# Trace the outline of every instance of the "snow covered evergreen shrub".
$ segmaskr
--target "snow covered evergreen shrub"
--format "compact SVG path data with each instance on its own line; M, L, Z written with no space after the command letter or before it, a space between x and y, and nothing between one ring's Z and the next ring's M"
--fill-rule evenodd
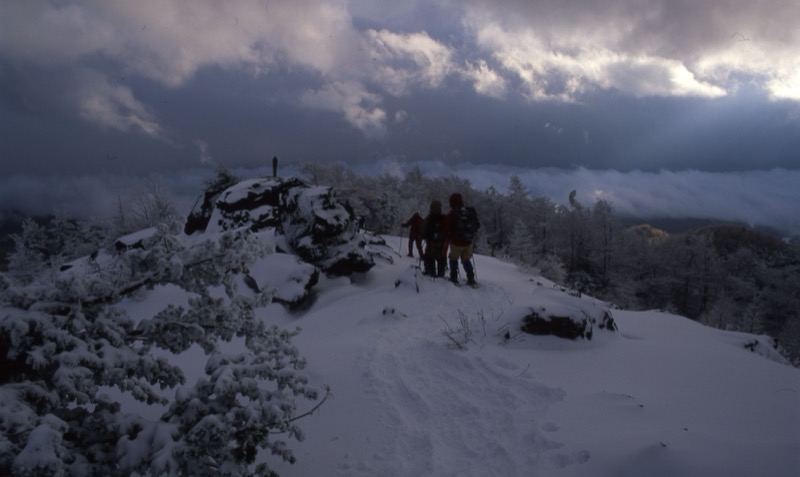
M179 213L168 191L157 176L151 176L143 180L142 184L125 197L119 196L116 209L111 219L111 227L115 236L131 233L146 228L155 226L159 223L173 221L179 218Z
M536 266L542 276L556 283L563 283L566 281L567 273L560 259L555 254L548 254L540 257L536 262Z
M116 256L104 255L75 261L66 272L43 276L26 285L3 278L0 290L0 354L4 361L0 373L0 475L271 475L268 464L258 455L262 449L291 462L294 458L286 440L304 438L296 420L305 415L298 412L297 400L325 402L301 372L305 363L291 340L297 332L268 327L255 318L255 309L269 302L270 292L239 294L237 276L255 260L272 250L253 233L232 231L203 240L186 241L175 224L160 226L142 237L141 246ZM167 285L180 288L190 297L186 306L170 305L152 317L135 322L119 301L138 290ZM167 359L170 353L181 353L197 343L208 356L204 378L188 384L182 370ZM159 419L146 418L130 410L125 399L111 400L104 390L111 388L149 405L170 405ZM244 343L237 353L223 353L219 345L236 338Z
M46 271L55 272L64 263L75 258L97 252L102 247L105 237L103 228L97 225L73 219L61 214L57 214L46 221L39 223L29 218L22 223L21 233L12 236L14 243L14 250L9 256L9 275L17 281L25 284L29 283Z

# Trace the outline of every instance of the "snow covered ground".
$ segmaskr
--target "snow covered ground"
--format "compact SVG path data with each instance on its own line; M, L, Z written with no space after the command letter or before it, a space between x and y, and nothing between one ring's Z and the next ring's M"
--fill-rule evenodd
M272 462L283 477L318 476L591 476L596 477L649 476L750 476L795 477L800 475L800 370L784 364L762 342L754 352L744 347L759 337L708 328L685 318L656 311L640 312L612 310L618 332L595 329L592 341L521 334L518 309L529 306L551 306L563 292L546 280L523 273L514 266L482 255L475 258L480 289L454 286L448 282L415 276L416 260L395 253L393 262L382 260L368 273L350 278L320 279L313 304L303 311L290 311L275 303L259 311L266 322L303 329L294 341L309 363L305 371L312 383L331 386L333 395L316 413L300 421L307 438L302 442L288 442L298 458L294 465ZM170 297L169 289L154 290L149 299L130 305L132 314L156 312ZM183 355L187 369L204 365L199 353Z
M301 424L307 435L303 443L292 443L299 462L276 467L282 476L659 476L800 476L800 371L745 348L754 336L711 329L681 317L655 311L643 312L613 311L619 332L596 330L591 341L521 335L511 309L537 304L537 294L555 294L551 282L519 272L514 266L483 256L475 257L481 288L456 287L443 280L420 279L417 292L412 269L417 259L397 256L394 264L382 262L363 276L320 281L316 302L306 311L292 314L275 304L262 311L265 320L304 330L294 341L309 361L307 373L313 382L331 385L334 398ZM457 349L443 331L462 332L468 327L473 334L465 349Z

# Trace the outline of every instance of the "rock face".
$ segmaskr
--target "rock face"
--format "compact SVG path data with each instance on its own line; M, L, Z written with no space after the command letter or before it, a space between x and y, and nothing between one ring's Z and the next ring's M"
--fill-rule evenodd
M277 178L272 177L243 180L217 194L206 194L199 211L193 212L187 220L187 234L207 231L211 232L245 228L254 232L273 231L278 249L295 254L308 263L315 265L327 274L342 275L369 271L374 265L374 260L366 250L367 238L360 230L360 220L347 205L338 201L330 187L311 186L296 178Z
M607 311L599 320L586 314L568 315L547 314L545 310L537 310L532 308L531 313L524 318L522 330L527 333L537 335L551 335L571 339L584 338L591 341L593 334L595 324L599 329L617 330L613 318Z
M299 179L264 178L244 180L224 190L214 202L214 209L209 219L209 226L213 229L227 230L246 227L253 231L258 231L268 228L280 229L286 215L286 198L290 191L309 188Z
M199 208L196 206L187 218L184 229L185 234L190 235L196 232L205 230L215 209L216 202L220 195L227 189L241 181L225 170L218 171L218 175L214 180L207 182L203 196L203 200L199 204Z
M617 328L610 310L589 300L573 296L557 290L536 290L534 302L529 306L519 307L514 313L522 321L521 330L527 333L537 335L552 335L573 340L579 338L591 340L596 329L616 332Z

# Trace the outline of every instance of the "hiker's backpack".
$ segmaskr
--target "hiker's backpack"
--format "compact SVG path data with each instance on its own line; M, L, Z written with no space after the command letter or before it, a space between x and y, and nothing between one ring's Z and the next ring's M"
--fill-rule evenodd
M454 228L454 233L457 238L463 241L468 242L473 240L480 226L480 224L476 210L470 206L460 207L456 217Z
M440 214L436 215L429 215L426 219L424 226L424 237L426 241L432 242L440 242L445 239L443 234L444 222L444 216Z

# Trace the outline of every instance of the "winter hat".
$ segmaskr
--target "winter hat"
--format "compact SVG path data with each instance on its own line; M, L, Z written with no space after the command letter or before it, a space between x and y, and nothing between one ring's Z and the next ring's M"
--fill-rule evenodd
M456 192L451 195L449 199L449 204L451 208L456 208L463 207L464 203L461 194Z
M441 202L437 200L433 200L430 205L430 209L429 210L431 214L441 214L442 212L442 204Z

